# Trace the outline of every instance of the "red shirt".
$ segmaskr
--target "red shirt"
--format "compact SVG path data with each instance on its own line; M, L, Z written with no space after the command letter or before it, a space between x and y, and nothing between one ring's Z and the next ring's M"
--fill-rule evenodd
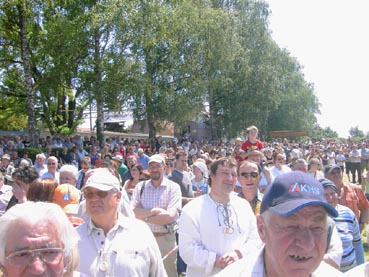
M256 150L262 150L264 147L263 143L261 141L257 140L255 144L251 143L249 140L245 140L247 141L244 141L241 147L241 149L245 151L245 152L249 152L247 151L251 148L254 148Z

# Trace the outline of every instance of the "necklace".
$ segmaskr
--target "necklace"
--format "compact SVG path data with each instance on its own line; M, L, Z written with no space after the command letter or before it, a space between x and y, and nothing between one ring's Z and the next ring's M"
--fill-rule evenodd
M212 200L216 207L218 223L218 227L222 227L221 221L222 223L223 221L224 229L223 231L225 235L226 234L230 235L234 233L234 229L233 225L234 223L232 219L232 209L235 215L237 224L239 231L239 233L241 233L240 228L238 222L238 218L237 214L234 209L231 205L230 202L224 203L220 203L216 201L209 195L210 199Z

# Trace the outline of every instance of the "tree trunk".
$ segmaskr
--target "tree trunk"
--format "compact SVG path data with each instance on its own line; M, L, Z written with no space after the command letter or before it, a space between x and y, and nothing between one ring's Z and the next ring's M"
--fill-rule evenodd
M27 28L27 20L24 9L22 3L18 6L19 12L20 38L21 42L21 48L22 62L24 70L25 82L25 86L27 98L27 104L28 126L29 138L32 146L37 147L39 139L39 134L36 130L35 113L34 106L35 108L35 97L31 70L30 57L30 52L28 48L27 33L26 26Z
M209 116L211 137L211 141L213 142L217 140L218 140L217 129L217 127L215 123L216 121L216 117L215 106L212 100L213 99L210 99L209 104Z
M94 59L95 69L94 67L95 82L94 86L96 101L97 116L96 123L96 128L97 138L102 148L105 144L104 129L104 100L103 93L101 90L101 69L100 46L100 35L98 30L96 30L94 36L94 46L95 50L94 55Z

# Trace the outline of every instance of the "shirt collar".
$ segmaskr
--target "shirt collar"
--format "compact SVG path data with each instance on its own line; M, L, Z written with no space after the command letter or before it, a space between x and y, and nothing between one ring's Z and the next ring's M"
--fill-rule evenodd
M110 232L114 231L120 228L125 229L127 229L127 224L125 224L124 217L125 216L121 215L118 211L118 218L116 223L112 229L108 231ZM91 218L90 218L87 224L87 231L88 235L92 235L92 233L96 230L102 230L102 228L97 227L93 222Z

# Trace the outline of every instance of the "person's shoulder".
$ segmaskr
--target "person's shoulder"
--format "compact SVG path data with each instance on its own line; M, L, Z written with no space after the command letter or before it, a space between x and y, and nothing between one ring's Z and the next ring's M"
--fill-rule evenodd
M337 208L339 211L343 211L347 212L351 213L350 212L355 216L355 215L352 210L348 207L340 204L337 204Z
M13 187L9 185L6 185L4 184L1 189L1 190L3 193L12 192Z
M339 276L343 276L343 273L338 270L330 265L323 261L322 261L319 266L313 273L311 276L314 277L324 277L329 276L334 277Z
M349 277L362 277L369 276L369 262L362 264L355 267L350 270L349 270L342 275L342 276Z
M184 207L183 205L182 211L191 210L196 209L194 210L204 208L204 204L208 199L209 198L208 194L204 194L192 199L192 200L188 202Z
M179 178L181 173L175 168L174 168L170 175L169 174L169 178L168 179L175 182L174 180L175 180Z
M249 203L246 199L239 197L236 193L232 193L230 197L232 205L235 205L237 210L242 209L247 210L252 214L253 214L252 209Z
M85 222L77 227L76 226L76 230L80 236L82 238L86 236L87 236L87 232L89 221L85 221Z
M169 186L180 189L180 188L179 184L174 181L173 179L169 179L164 177L163 182L165 182L167 186Z

